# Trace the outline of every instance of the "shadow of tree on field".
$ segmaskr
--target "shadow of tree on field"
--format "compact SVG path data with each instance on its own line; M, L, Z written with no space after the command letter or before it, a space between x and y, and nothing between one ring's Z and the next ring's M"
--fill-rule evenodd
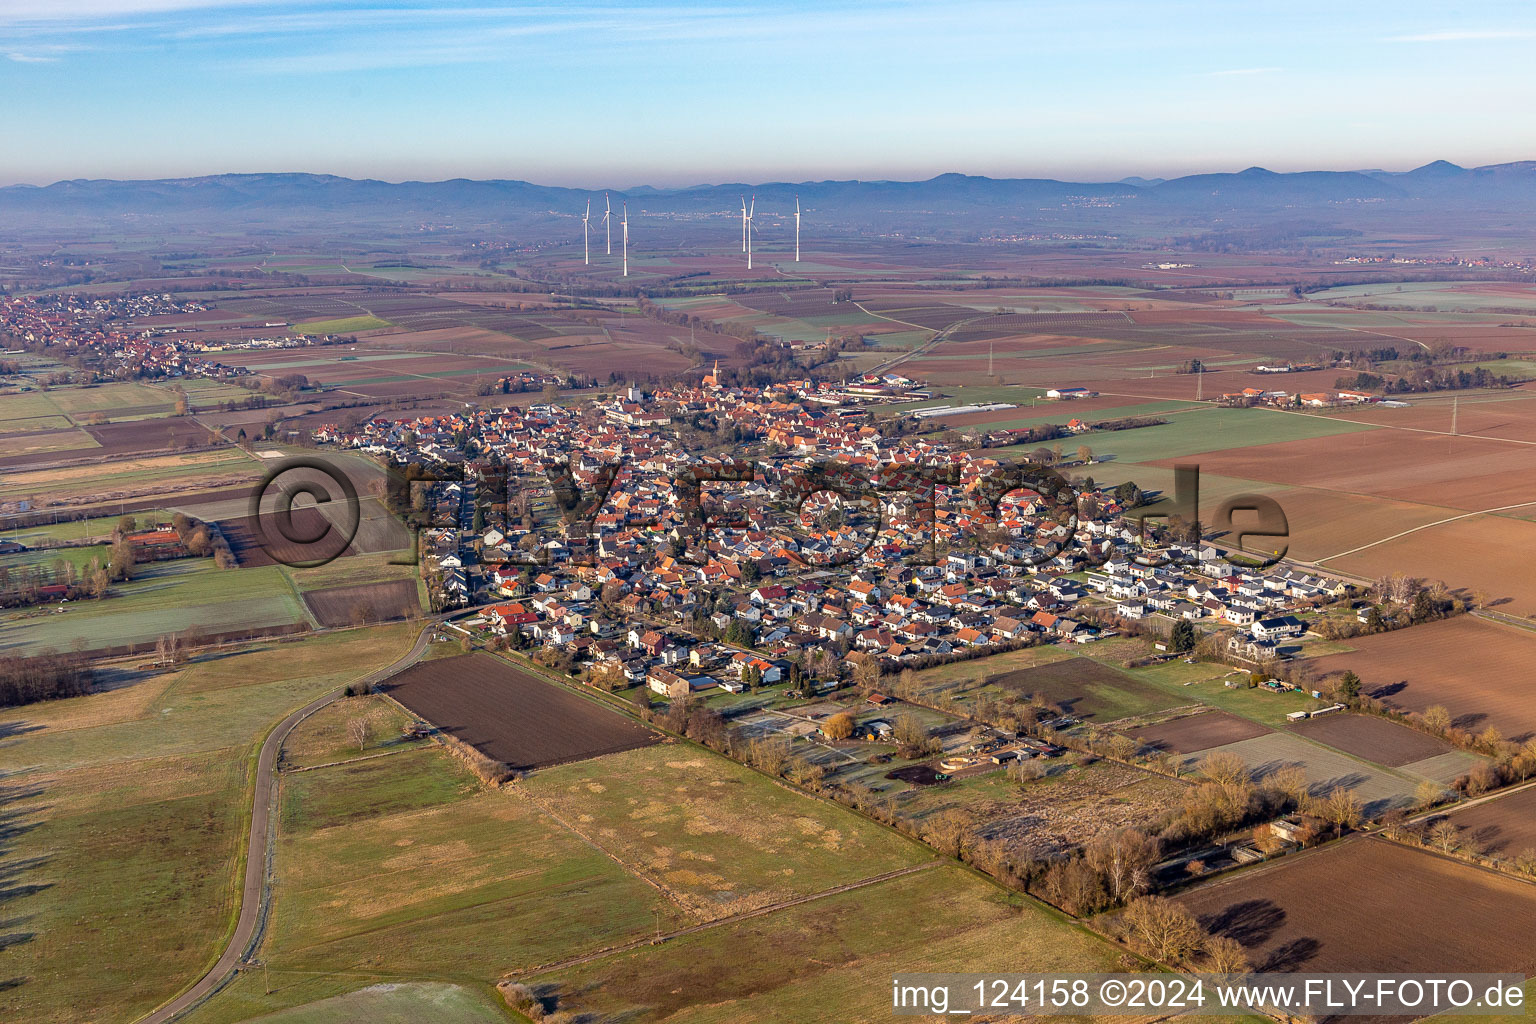
M1469 712L1456 716L1452 722L1453 727L1468 731L1476 730L1488 717L1487 713L1479 712Z
M1294 972L1316 957L1323 945L1317 940L1310 937L1302 937L1282 945L1268 955L1256 968L1263 972Z
M1212 935L1230 937L1246 948L1250 949L1264 945L1283 925L1287 916L1285 910L1268 899L1254 899L1233 904L1214 914L1202 916L1198 919L1202 927Z
M15 738L32 732L41 731L45 727L40 725L33 725L25 721L9 721L0 723L0 741L11 740Z
M51 887L53 883L39 880L36 874L51 858L44 856L20 857L15 841L40 826L37 816L43 808L35 802L44 793L40 786L0 782L0 905L9 910L12 905ZM0 992L10 992L30 980L24 976L5 977L6 962L4 958L11 950L35 939L36 932L25 928L32 920L32 915L24 914L0 920Z

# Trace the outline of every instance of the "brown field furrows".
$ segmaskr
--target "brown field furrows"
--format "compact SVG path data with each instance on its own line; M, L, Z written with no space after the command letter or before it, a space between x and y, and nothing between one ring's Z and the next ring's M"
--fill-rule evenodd
M1257 723L1220 711L1213 711L1183 717L1159 724L1127 730L1127 734L1142 744L1157 750L1188 754L1263 735L1272 730Z
M1306 738L1335 748L1356 757L1389 767L1400 767L1449 752L1454 748L1443 740L1387 719L1366 715L1336 713L1296 723L1290 727L1292 731Z
M280 561L290 564L328 557L342 557L355 553L349 544L342 546L339 542L343 535L335 530L327 518L315 506L301 506L291 509L291 520L285 521L274 511L222 520L218 525L241 567L273 565Z
M1536 499L1528 482L1536 460L1536 446L1472 437L1444 436L1387 428L1338 435L1202 453L1200 460L1202 471L1232 477L1375 496L1468 511L1488 509ZM1176 460L1163 460L1150 464L1170 469Z
M385 687L389 696L443 731L469 744L493 760L518 770L546 767L648 745L661 737L642 725L490 655L477 653L421 663L390 679Z
M105 460L124 455L207 446L216 442L209 428L191 417L172 417L108 424L83 428L98 441L98 447L42 452L0 458L0 468L17 468L43 465L80 459L94 459ZM74 433L72 429L44 432L38 436ZM129 410L114 410L111 415L121 415Z
M1462 841L1476 848L1499 857L1510 858L1529 850L1536 850L1536 786L1526 786L1514 792L1496 796L1462 810L1453 808L1448 819L1462 828Z
M1319 670L1330 673L1352 670L1360 676L1364 691L1401 710L1418 712L1437 704L1448 708L1457 726L1478 733L1492 725L1506 738L1522 740L1536 734L1536 682L1532 681L1531 666L1536 663L1536 631L1494 623L1470 614L1456 618L1350 640L1353 652L1327 656L1314 663Z
M1373 580L1397 571L1432 580L1438 579L1470 593L1482 592L1491 600L1487 607L1500 613L1522 617L1536 616L1536 574L1520 570L1536 547L1536 522L1497 515L1468 518L1428 528L1339 557L1328 558L1323 567ZM1531 507L1515 511L1529 515Z
M1536 972L1536 885L1375 838L1354 837L1238 874L1174 897L1212 933L1231 937L1244 945L1255 968L1261 971L1393 972Z
M1350 410L1345 414L1349 419L1387 426L1449 433L1453 426L1458 434L1500 439L1536 442L1536 393L1512 390L1505 392L1478 392L1457 396L1440 394L1408 397L1409 405L1401 408L1371 407Z
M314 618L323 627L358 625L413 617L420 611L416 583L411 580L390 581L346 586L304 592L301 597Z

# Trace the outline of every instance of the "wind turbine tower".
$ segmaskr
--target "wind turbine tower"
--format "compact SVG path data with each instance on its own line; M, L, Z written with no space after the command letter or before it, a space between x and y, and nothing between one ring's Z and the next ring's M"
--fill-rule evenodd
M611 256L611 202L608 194L605 192L605 212L603 218L606 234L606 254Z
M752 260L751 238L752 232L752 221L755 210L755 195L746 214L745 225L745 229L747 264L747 269L751 270L753 265Z
M801 215L800 202L797 194L796 198L795 221L795 262L800 262L800 235Z
M590 265L588 233L588 224L590 216L590 211L591 203L589 198L586 207L586 211L582 217L583 229L584 257L584 265Z
M629 228L627 216L627 200L623 205L622 235L623 251L623 271L622 276L627 277L628 272L627 246L629 234Z
M742 252L746 254L748 246L748 214L745 196L741 196L741 203L742 229Z

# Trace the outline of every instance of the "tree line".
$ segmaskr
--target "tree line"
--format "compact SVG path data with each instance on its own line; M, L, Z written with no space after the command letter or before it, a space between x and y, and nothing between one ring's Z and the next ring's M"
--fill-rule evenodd
M45 700L77 696L91 692L94 684L94 672L87 657L79 653L48 653L33 657L9 656L0 657L0 706L17 706Z

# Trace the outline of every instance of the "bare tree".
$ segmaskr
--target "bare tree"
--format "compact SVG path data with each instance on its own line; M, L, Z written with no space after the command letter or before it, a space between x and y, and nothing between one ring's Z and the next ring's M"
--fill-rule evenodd
M1415 801L1418 807L1423 808L1432 807L1444 798L1446 791L1444 787L1439 783L1426 779L1417 786L1415 793Z
M1161 897L1143 896L1132 903L1122 918L1131 941L1157 960L1169 964L1181 964L1205 946L1205 934L1191 913L1181 906Z
M923 839L936 849L949 856L959 856L964 848L972 826L970 818L960 808L950 808L935 816L923 831Z
M1249 777L1246 764L1237 754L1230 752L1217 752L1202 758L1199 768L1211 781L1224 786L1239 782L1247 782Z
M878 656L869 656L858 665L854 672L854 680L859 689L866 694L873 692L879 687L882 674L882 668Z
M1451 854L1459 848L1459 827L1447 818L1442 818L1429 829L1428 840L1432 846L1446 854Z
M1127 828L1100 838L1085 848L1084 855L1088 864L1104 878L1106 887L1115 901L1122 902L1147 890L1150 886L1150 869L1156 862L1159 852L1159 844L1155 839L1133 828Z
M1045 766L1037 759L1030 757L1021 757L1009 767L1007 774L1011 781L1023 785L1039 780L1047 774Z
M365 749L373 734L373 723L371 718L367 716L355 716L347 721L347 731L349 738L357 747L360 753Z
M1278 769L1265 779L1265 785L1283 794L1293 802L1299 806L1310 793L1310 784L1301 765L1291 764Z
M1323 803L1324 817L1340 831L1358 826L1363 816L1363 812L1360 800L1353 792L1342 787L1335 787Z
M1422 715L1422 721L1425 727L1437 733L1444 733L1452 726L1452 719L1448 709L1441 705L1436 704L1426 708Z
M1241 943L1229 936L1214 936L1207 939L1205 943L1206 969L1213 973L1234 974L1247 973L1251 968L1247 953Z

